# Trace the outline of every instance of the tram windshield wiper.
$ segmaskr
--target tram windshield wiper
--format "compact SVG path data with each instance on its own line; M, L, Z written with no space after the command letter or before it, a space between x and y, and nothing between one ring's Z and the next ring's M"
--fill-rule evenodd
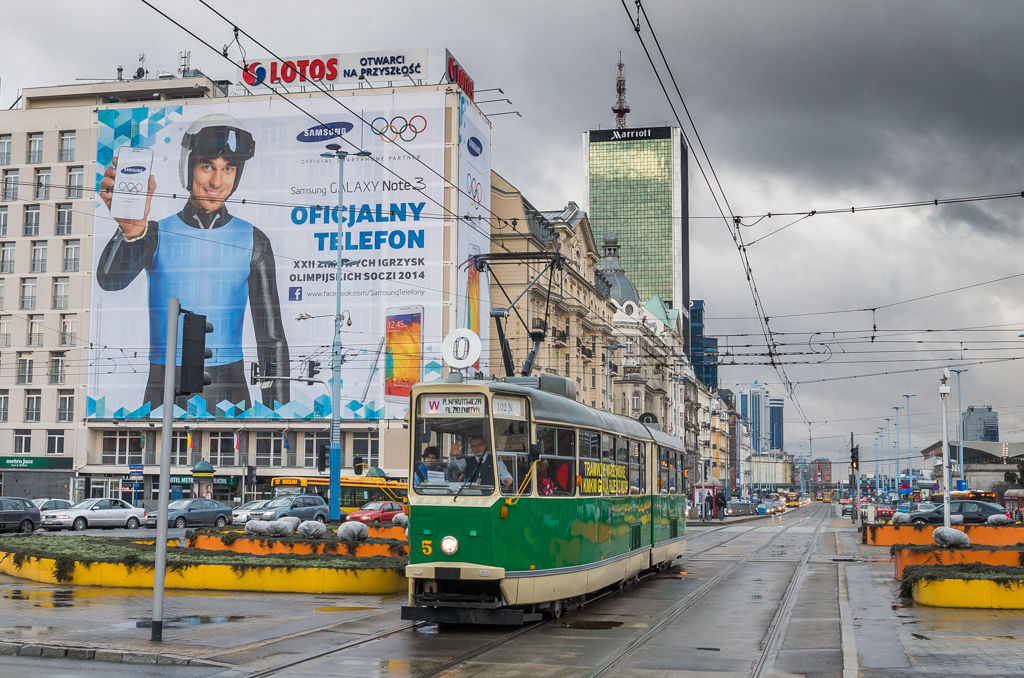
M483 465L481 462L478 462L473 472L469 478L464 482L455 495L453 499L453 503L455 503L460 495L467 485L471 484L476 478L480 470Z

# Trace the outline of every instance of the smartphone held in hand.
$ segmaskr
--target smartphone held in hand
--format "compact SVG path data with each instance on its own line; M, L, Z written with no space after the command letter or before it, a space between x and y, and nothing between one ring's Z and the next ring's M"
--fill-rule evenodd
M110 209L111 216L116 219L133 220L144 220L149 181L153 163L153 153L152 149L122 146L117 150L117 163Z

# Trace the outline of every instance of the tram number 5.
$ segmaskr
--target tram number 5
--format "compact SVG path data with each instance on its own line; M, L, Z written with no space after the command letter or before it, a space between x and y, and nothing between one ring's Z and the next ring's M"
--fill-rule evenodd
M432 544L432 540L423 540L421 544L423 554L428 556L432 554L433 550Z

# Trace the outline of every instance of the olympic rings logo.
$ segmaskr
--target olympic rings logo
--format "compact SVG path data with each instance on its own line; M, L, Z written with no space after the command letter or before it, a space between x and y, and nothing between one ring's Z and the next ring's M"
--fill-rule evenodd
M472 174L467 174L466 192L470 199L479 206L481 203L483 188L481 183L473 178Z
M118 191L132 195L140 194L144 191L144 187L142 183L122 182L118 186Z
M383 117L376 117L371 124L371 128L384 142L391 143L400 140L406 142L411 142L427 128L427 121L423 115L416 115L408 119L403 116L395 116L389 121Z

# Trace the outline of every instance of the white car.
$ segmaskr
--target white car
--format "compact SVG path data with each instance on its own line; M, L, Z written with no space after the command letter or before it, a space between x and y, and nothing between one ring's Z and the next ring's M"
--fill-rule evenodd
M86 499L69 508L43 513L41 527L48 530L59 530L70 529L78 531L90 528L118 528L137 529L144 523L145 513L143 509L132 506L126 502L113 498Z
M262 509L272 500L252 500L234 509L232 513L233 517L233 523L245 523L252 519L257 519L262 515L263 511L257 509Z

